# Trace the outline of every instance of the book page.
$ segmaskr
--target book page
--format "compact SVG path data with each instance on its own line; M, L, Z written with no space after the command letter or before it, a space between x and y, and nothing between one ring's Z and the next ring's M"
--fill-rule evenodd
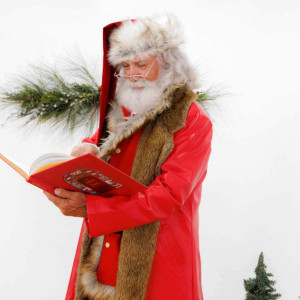
M33 162L29 171L29 175L31 175L37 172L44 170L62 162L67 161L74 158L74 157L69 155L56 153L47 153L49 154L45 154L39 157Z
M27 180L29 176L28 177L28 173L24 170L28 170L30 168L16 161L17 160L12 159L7 156L4 155L0 153L0 158L4 161L14 169L22 176Z

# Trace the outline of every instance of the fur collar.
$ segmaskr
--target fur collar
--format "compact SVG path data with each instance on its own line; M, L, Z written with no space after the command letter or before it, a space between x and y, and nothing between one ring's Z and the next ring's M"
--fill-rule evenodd
M107 138L103 140L102 144L100 147L100 154L102 158L109 157L112 153L112 152L123 139L129 137L142 127L146 121L154 120L158 115L172 106L175 98L174 95L178 89L185 90L185 87L175 86L171 86L166 90L162 96L160 101L153 107L141 114L134 116L125 118L121 107L116 101L111 105L111 109L107 116L108 122L108 130L109 134ZM194 99L196 95L191 91L189 95L193 94L192 96Z

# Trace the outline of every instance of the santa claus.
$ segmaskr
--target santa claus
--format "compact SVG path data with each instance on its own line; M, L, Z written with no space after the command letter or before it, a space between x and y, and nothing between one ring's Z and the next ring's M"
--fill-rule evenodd
M123 195L107 197L99 195L91 195L59 189L55 190L56 197L45 192L47 196L66 216L75 216L84 218L66 299L71 300L99 300L113 299L128 300L203 300L201 285L201 269L199 249L199 222L198 211L201 194L202 183L206 175L209 156L211 151L212 123L201 107L195 100L197 96L192 90L197 87L197 76L180 47L183 41L180 25L172 16L157 19L143 18L110 24L104 28L103 44L104 48L103 71L100 105L100 127L93 137L84 139L81 144L74 147L72 155L78 156L90 152L105 160L147 186L147 190L127 196Z

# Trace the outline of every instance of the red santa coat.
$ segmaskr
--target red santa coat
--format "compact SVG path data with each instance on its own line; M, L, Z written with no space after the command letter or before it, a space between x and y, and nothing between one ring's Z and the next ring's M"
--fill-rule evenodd
M193 102L188 113L185 126L174 134L174 149L162 165L160 174L145 191L128 196L116 196L109 198L91 195L86 195L88 217L86 221L87 230L90 237L94 237L124 230L134 227L160 220L160 227L157 239L156 250L147 287L146 300L202 300L201 275L201 266L199 250L199 220L198 211L201 195L202 183L206 175L208 161L211 150L212 124L208 117L198 103ZM80 252L80 240L79 240L66 298L68 300L74 299L75 290L76 274ZM86 142L97 143L97 132L93 137L83 140Z

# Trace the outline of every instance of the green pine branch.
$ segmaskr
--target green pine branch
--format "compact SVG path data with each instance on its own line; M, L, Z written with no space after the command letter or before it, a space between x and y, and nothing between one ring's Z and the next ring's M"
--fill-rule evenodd
M93 128L96 119L95 115L99 110L99 104L100 88L86 66L77 64L75 66L77 74L82 79L77 82L70 82L66 80L67 76L48 67L31 67L30 73L25 76L19 76L17 85L10 90L6 88L2 88L1 99L1 104L12 108L14 118L26 120L26 124L31 123L34 121L41 122L50 121L56 124L61 124L72 132L75 127L84 125L88 125Z
M47 122L51 122L71 132L77 127L84 126L92 129L98 120L99 105L101 88L93 76L83 58L76 58L83 63L68 60L63 63L67 67L67 71L61 72L47 66L42 67L38 66L32 66L26 76L19 76L17 83L10 91L8 88L2 88L0 104L11 107L13 112L7 121L15 118L24 120L26 124L30 124ZM206 103L217 98L209 92L197 91L197 101L205 108ZM69 74L72 74L72 80L67 80Z

